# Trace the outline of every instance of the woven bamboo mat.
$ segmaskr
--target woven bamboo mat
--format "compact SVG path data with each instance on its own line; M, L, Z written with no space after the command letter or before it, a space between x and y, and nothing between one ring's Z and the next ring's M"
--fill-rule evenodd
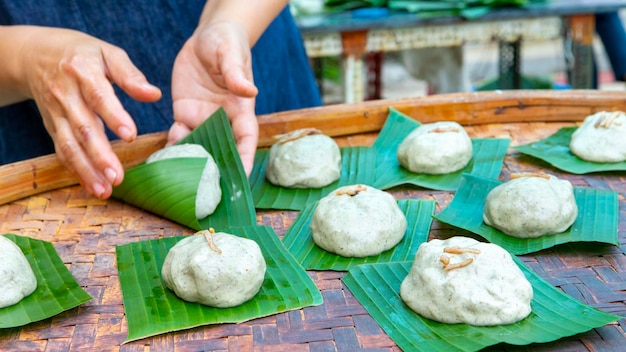
M124 344L127 329L115 261L115 246L135 241L190 234L191 230L115 200L102 201L91 197L77 185L43 193L0 206L0 233L14 233L52 242L63 260L78 282L94 299L86 304L49 319L20 328L0 330L0 351L304 351L400 351L397 347L340 281L344 273L330 272L309 272L324 296L324 304L254 320L244 323L202 327L158 336ZM618 247L598 244L569 244L520 257L538 274L571 296L604 311L626 316L626 244ZM551 343L526 346L497 345L486 350L492 351L620 351L626 346L626 318L616 323ZM545 171L570 180L575 186L611 189L619 192L620 205L623 205L626 186L623 174L571 175L560 172L547 164L510 150L500 177L507 180L510 172L531 171ZM512 145L531 142L549 135L566 123L518 123L480 125L466 128L472 137L512 138ZM259 223L272 226L281 238L298 215L294 211L259 211L257 217ZM453 194L448 192L400 188L392 192L398 198L429 198L437 201L437 212L447 205ZM470 234L434 221L430 238L441 238L456 234ZM372 142L375 134L339 138L341 145L366 145ZM619 242L626 243L626 209L620 206Z

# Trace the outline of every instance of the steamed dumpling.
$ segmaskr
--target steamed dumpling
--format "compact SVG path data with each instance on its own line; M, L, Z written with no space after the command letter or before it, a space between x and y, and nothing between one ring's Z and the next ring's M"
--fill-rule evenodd
M533 238L548 234L556 234L564 231L572 225L578 216L578 209L574 195L572 184L568 181L559 179L552 175L542 174L523 173L514 175L513 179L499 185L490 191L486 199L483 215L483 219L486 224L495 228L510 236L521 238Z
M453 237L444 241L435 239L420 245L409 273L402 283L400 289L401 298L412 310L426 318L449 324L464 323L479 326L487 326L509 324L522 320L530 314L533 295L532 286L506 250L494 244L482 243L470 238L462 237Z
M253 298L261 288L265 277L266 265L261 249L255 241L222 232L216 233L204 230L183 239L170 249L165 259L162 269L162 278L167 287L182 299L191 302L197 302L208 306L224 308L237 306Z
M201 145L195 144L181 144L167 147L157 151L148 157L145 163L149 163L161 160L173 158L196 157L208 158L202 173L196 196L196 215L197 219L202 219L213 213L220 202L222 197L222 191L220 185L220 175L218 167L212 156Z
M311 128L298 130L281 136L279 140L270 148L266 176L269 182L275 185L290 188L320 188L326 186L339 179L341 172L341 155L339 147L333 139L323 134L319 130Z
M572 135L569 147L572 153L584 160L595 162L605 162L609 163L626 161L626 114L620 111L610 112L603 111L592 115L588 116Z
M327 251L346 257L363 257L377 255L395 246L403 239L407 226L407 222L395 199L389 193L363 185L352 185L339 188L320 200L313 214L310 226L313 240L318 246Z
M412 172L416 173L437 174L444 174L454 172L463 168L468 164L472 157L472 143L464 128L460 124L450 121L446 121L420 125L414 130L403 140L398 149L397 156L400 165Z
M37 286L37 281L33 271L27 259L19 247L12 241L5 237L0 235L0 308L2 308L16 304L29 295L34 292Z

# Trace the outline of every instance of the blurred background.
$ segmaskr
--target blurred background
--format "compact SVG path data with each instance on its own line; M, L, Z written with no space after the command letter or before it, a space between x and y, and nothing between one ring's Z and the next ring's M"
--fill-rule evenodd
M488 88L490 83L498 76L498 42L490 43L467 43L458 48L437 48L407 52L398 52L384 53L380 78L381 98L398 98L442 93L475 91ZM521 70L522 76L532 79L537 89L570 89L566 72L566 50L562 38L542 41L521 41ZM342 103L341 61L339 57L326 57L321 59L323 68L321 78L324 104ZM615 79L602 42L596 35L593 42L593 49L598 71L598 90L626 91L626 83ZM329 0L291 0L293 16L305 16L328 11ZM428 69L431 62L437 62L439 73L434 73ZM622 23L626 23L626 10L619 12ZM449 74L442 78L441 70Z

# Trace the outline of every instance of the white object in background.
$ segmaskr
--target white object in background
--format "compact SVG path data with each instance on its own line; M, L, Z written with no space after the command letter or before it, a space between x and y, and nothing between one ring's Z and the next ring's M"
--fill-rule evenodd
M453 46L451 47L439 47L415 49L400 51L397 55L399 60L411 75L416 79L428 82L430 93L441 94L463 92L472 92L472 85L463 58L463 46Z
M323 12L325 0L291 0L289 3L291 12L293 16L311 14L318 14Z

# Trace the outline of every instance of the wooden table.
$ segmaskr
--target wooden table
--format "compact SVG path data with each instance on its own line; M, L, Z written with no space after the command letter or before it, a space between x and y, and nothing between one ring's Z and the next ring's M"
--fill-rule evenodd
M191 230L116 200L99 200L88 195L51 155L36 159L0 167L0 187L3 191L0 208L0 233L14 233L52 242L59 254L78 282L95 299L76 308L49 319L19 328L0 330L0 351L195 351L204 350L227 351L400 351L341 282L342 272L310 271L310 275L324 296L324 304L241 323L200 327L124 344L127 328L115 261L115 246L135 241L190 234ZM626 98L623 93L588 91L551 92L511 91L445 95L420 98L347 104L260 116L261 145L268 146L274 133L309 126L317 127L338 140L341 145L370 145L383 125L389 105L421 121L456 120L464 124L472 137L509 137L512 145L530 142L546 137L562 126L571 126L594 111L626 109ZM626 188L624 173L605 173L590 175L569 175L511 149L506 158L500 177L506 180L511 172L543 170L571 180L576 186L612 189L619 192L620 207L619 238L622 245L574 244L560 246L521 257L537 274L575 298L605 311L626 316L626 218L623 205ZM548 344L525 346L493 346L489 351L616 351L626 345L626 318L615 323ZM140 136L131 147L115 143L115 148L126 166L135 164L163 145L166 133ZM257 211L257 222L274 228L278 236L283 236L298 214L292 211ZM412 188L400 188L391 192L398 198L435 199L439 212L452 198L454 193ZM435 221L429 238L443 238L464 232Z
M500 57L499 68L500 76L499 89L520 89L520 40L535 41L563 38L568 49L565 56L571 58L568 63L572 72L570 84L574 89L592 89L592 43L595 31L594 14L619 10L626 6L626 0L552 0L544 4L535 4L522 8L497 9L478 19L469 21L461 18L451 17L422 20L410 13L392 13L378 17L360 17L349 12L329 15L306 15L297 17L296 21L302 33L308 55L312 58L331 56L341 56L343 64L343 94L345 103L364 101L366 82L364 60L365 54L433 47L458 46L467 43L487 43L495 41L500 42Z

